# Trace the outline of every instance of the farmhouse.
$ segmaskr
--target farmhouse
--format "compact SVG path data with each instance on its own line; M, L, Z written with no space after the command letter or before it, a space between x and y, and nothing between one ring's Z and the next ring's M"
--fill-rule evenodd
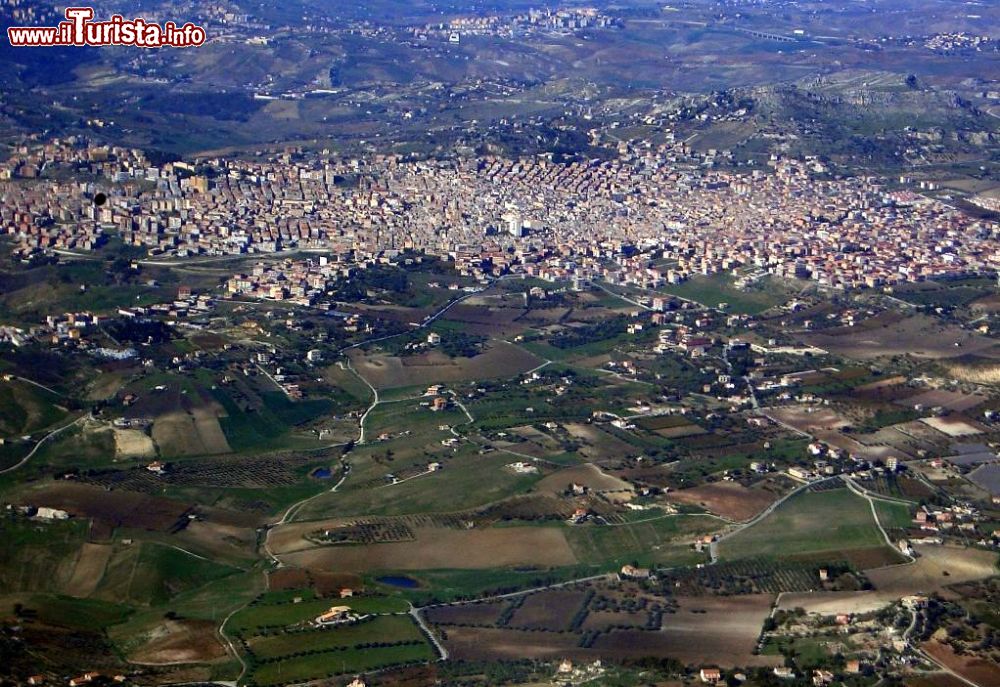
M69 514L65 511L48 507L39 507L36 514L37 518L48 520L64 520L69 518Z
M315 623L319 625L327 625L343 623L356 619L349 606L334 606L322 614L315 619Z
M649 579L651 576L651 571L647 568L641 568L626 564L621 568L619 576L622 578L631 579Z
M722 680L721 671L717 668L702 668L700 671L700 680L705 683L714 684Z

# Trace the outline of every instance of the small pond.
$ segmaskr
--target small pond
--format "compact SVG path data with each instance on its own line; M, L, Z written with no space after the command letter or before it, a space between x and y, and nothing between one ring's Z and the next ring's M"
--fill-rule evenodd
M418 588L420 584L418 581L410 577L404 576L385 576L376 578L376 581L382 584L401 588L410 589Z

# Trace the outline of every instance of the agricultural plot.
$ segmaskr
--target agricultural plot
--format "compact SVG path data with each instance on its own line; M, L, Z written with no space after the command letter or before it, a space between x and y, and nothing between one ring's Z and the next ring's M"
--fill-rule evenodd
M408 612L408 605L399 598L366 595L347 598L316 598L309 592L282 592L264 595L231 617L226 629L236 635L249 664L249 684L267 685L324 678L340 674L361 672L396 665L433 660L435 652ZM331 626L319 626L313 620L332 606L348 606L357 619Z
M167 603L178 594L196 589L215 580L222 579L238 572L236 568L196 557L184 551L165 545L153 543L136 543L130 546L119 547L107 561L101 576L92 593L93 597L109 601L122 602L137 606L159 606Z
M580 525L566 528L565 535L578 561L602 561L619 565L634 561L642 565L654 564L677 565L693 564L702 560L702 556L692 550L692 544L696 536L718 531L723 524L718 520L707 516L691 515L659 516L648 521L617 525Z
M63 592L73 577L77 559L81 554L87 534L86 522L73 520L46 524L28 521L3 524L3 544L0 548L0 586L6 593L23 592Z
M910 315L906 317L899 315L883 314L864 321L854 327L846 327L814 333L805 337L808 343L848 358L867 360L896 355L909 355L919 359L942 360L971 355L977 355L992 358L998 357L996 340L943 323L924 315Z
M435 659L434 649L426 642L370 647L349 647L305 656L283 657L254 668L250 678L254 684L266 687L313 680L426 662Z
M428 386L432 384L511 377L535 367L544 361L520 348L496 339L480 354L470 358L461 357L451 358L439 352L428 352L400 358L376 353L365 353L355 349L350 352L352 364L361 375L379 389L412 386Z
M716 482L696 487L671 492L668 496L670 501L689 505L700 506L719 516L735 522L746 521L761 512L777 499L779 494L757 487L748 488L734 482Z
M539 475L519 475L505 467L513 460L511 456L498 454L480 456L470 449L449 459L442 469L396 484L384 481L378 486L357 486L361 481L348 480L336 494L323 495L304 505L296 515L297 520L334 516L367 515L401 515L442 511L441 494L448 494L446 509L450 511L462 511L528 491L539 479ZM396 469L394 466L379 466L379 471L373 476L378 477ZM441 460L438 456L423 460Z
M810 590L816 588L819 580L818 571L823 565L805 562L785 561L779 562L761 558L749 558L744 560L720 563L706 567L680 569L661 574L665 586L672 587L677 594L687 596L753 594L776 594ZM848 565L844 563L841 567L848 569Z
M14 379L10 381L0 381L0 437L12 437L31 434L39 430L59 424L67 417L67 412L61 405L62 399L58 396L21 380Z
M769 613L773 596L763 594L728 597L679 597L677 612L663 615L660 631L649 632L629 630L611 632L598 637L593 646L595 650L610 656L658 656L674 658L685 664L732 666L772 666L781 664L781 657L757 656L754 651L765 619Z
M575 564L577 560L561 529L549 527L508 527L477 530L458 530L447 528L414 528L414 541L375 544L363 547L349 546L325 546L283 553L281 549L271 544L279 558L286 563L310 569L335 570L362 572L377 570L409 570L500 568L518 566L536 566L549 567Z
M127 656L129 661L136 664L153 666L183 663L207 663L216 662L228 656L226 649L219 640L216 623L206 620L183 619L179 620L166 620L152 632L142 636L136 647L129 652Z
M467 660L498 660L571 658L579 660L637 658L673 658L686 664L747 665L776 665L775 658L754 656L754 648L773 596L767 595L665 599L632 594L622 596L597 582L572 588L547 590L516 597L504 603L498 615L497 604L433 608L425 612L429 621L435 623L446 646L455 658Z
M710 276L696 275L682 284L665 286L660 289L664 293L693 301L714 309L724 303L728 304L727 312L751 314L757 314L783 303L787 300L792 291L775 281L767 281L761 286L746 290L735 288L732 277L723 273Z
M423 642L423 637L411 617L404 615L377 615L364 621L335 628L312 629L296 632L252 636L244 640L246 648L255 661L266 662L297 653L316 653L380 642Z
M997 553L988 551L950 546L918 545L914 548L918 555L914 563L870 570L865 573L877 590L897 597L918 593L929 594L946 586L990 577L996 574Z
M122 490L108 491L96 486L68 481L46 483L29 491L22 492L18 497L20 504L38 504L60 509L81 518L92 518L113 527L123 527L164 532L177 531L187 524L186 515L192 510L192 505L166 498Z
M868 501L843 488L838 488L816 492L806 491L795 495L762 521L719 543L719 553L723 560L737 560L742 558L763 557L778 559L792 559L803 556L828 556L835 560L849 558L856 551L888 549L874 521Z

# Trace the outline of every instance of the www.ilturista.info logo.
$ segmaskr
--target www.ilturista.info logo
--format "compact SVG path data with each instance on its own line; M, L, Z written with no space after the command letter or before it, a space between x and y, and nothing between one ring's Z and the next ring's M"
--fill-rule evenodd
M61 21L56 27L8 27L7 33L11 45L16 47L77 46L133 46L151 48L201 46L206 40L205 29L189 22L179 27L175 22L168 21L161 25L139 18L127 20L120 15L114 15L107 21L93 21L94 9L89 7L70 7L65 10L66 21Z

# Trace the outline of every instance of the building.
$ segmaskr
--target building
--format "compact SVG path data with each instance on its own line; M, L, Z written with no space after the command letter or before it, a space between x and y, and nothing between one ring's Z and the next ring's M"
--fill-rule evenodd
M47 520L64 520L69 518L69 514L65 511L48 507L39 507L36 514L36 517Z
M700 671L699 676L702 682L712 684L718 683L722 678L721 671L717 668L702 668Z
M319 625L325 625L342 623L355 619L356 615L352 614L350 606L334 606L322 614L315 619L315 623Z
M624 565L620 571L620 577L630 579L649 579L651 576L651 571L647 568L641 568L630 565Z

